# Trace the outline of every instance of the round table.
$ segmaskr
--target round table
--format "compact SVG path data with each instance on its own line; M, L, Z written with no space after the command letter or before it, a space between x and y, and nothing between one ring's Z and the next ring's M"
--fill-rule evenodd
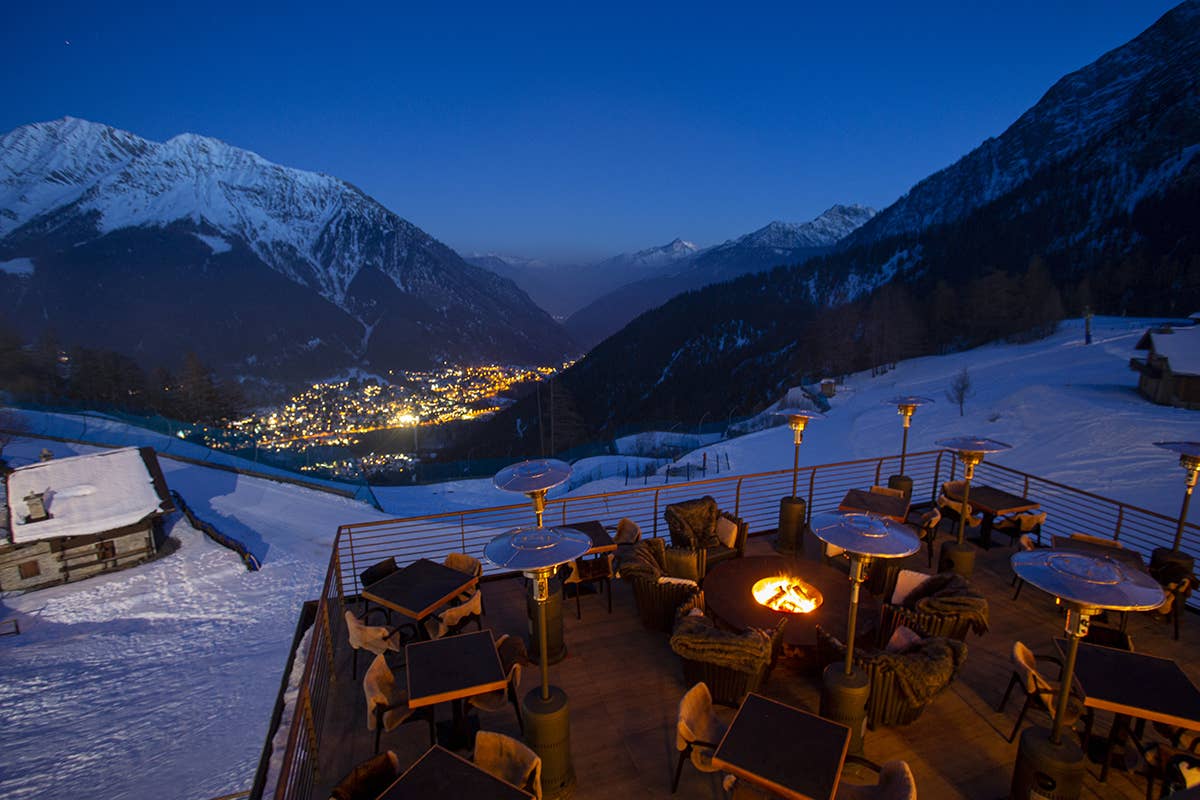
M783 632L783 642L790 647L812 648L816 645L815 627L818 623L828 632L836 636L841 635L847 627L849 586L847 574L821 562L799 558L775 556L731 558L715 566L705 577L703 586L707 610L725 626L738 630L748 627L774 628L783 617L789 620ZM759 579L785 574L799 577L819 590L824 597L822 605L809 614L798 614L776 611L760 604L753 597L751 589Z

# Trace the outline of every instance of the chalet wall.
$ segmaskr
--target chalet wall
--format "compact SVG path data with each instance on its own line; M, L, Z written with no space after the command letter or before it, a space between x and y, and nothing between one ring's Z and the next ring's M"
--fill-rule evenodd
M135 565L151 558L155 554L154 533L155 516L123 528L95 535L54 539L25 543L0 545L0 591L35 589L85 578ZM36 575L21 576L21 564L37 563Z

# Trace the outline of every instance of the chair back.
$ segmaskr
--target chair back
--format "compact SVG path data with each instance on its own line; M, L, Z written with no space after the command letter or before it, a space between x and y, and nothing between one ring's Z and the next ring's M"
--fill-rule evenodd
M376 654L380 654L388 650L399 651L399 645L393 637L393 632L382 626L370 626L362 623L352 611L346 610L344 614L350 646L355 649L364 649Z
M462 553L452 552L447 554L443 562L444 566L474 577L480 577L482 574L482 565L479 560L469 555Z
M938 508L934 507L925 512L920 518L919 523L919 527L926 532L931 532L939 526L942 516L941 512Z
M1041 674L1036 665L1036 659L1032 651L1023 642L1015 641L1013 646L1012 655L1014 670L1021 680L1026 692L1032 695L1042 692L1053 692L1052 684ZM1042 695L1044 701L1048 695Z
M917 789L915 779L908 764L902 760L892 760L884 763L881 768L877 792L875 796L876 800L917 800Z
M442 613L426 621L426 629L431 638L440 638L444 636L450 631L471 619L482 615L482 592L477 589L471 593L470 597L459 605L449 607Z
M389 750L359 764L331 790L330 796L331 800L376 800L395 780L401 773L398 756L394 752Z
M676 730L676 748L680 751L686 750L690 743L698 741L716 742L720 726L713 710L713 700L708 686L703 682L698 682L684 694L680 701Z
M895 586L891 596L890 603L894 605L902 605L909 595L930 576L924 573L914 570L902 569L897 573Z
M540 800L542 795L540 774L542 763L540 757L521 741L506 735L489 731L481 730L476 733L473 761L476 765L490 774L512 785L530 792Z
M1045 523L1047 516L1047 512L1023 512L1014 516L1014 520L1022 533L1026 534L1034 532L1039 526Z
M871 485L869 492L875 494L896 497L903 497L905 492L901 489L878 485Z
M390 557L367 568L360 573L360 578L361 586L365 588L399 570L394 557Z
M617 523L616 533L614 537L614 542L619 545L624 544L633 544L640 540L642 533L641 529L635 522L628 518L623 518Z
M1123 548L1123 545L1117 540L1105 537L1097 536L1077 532L1070 534L1070 538L1074 540L1091 544L1118 549Z
M388 708L393 705L398 698L395 677L384 656L380 654L374 658L363 679L363 689L366 702L368 730L375 730L377 725L376 707Z
M1031 551L1037 548L1032 536L1027 533L1021 534L1018 540L1018 545L1022 551Z

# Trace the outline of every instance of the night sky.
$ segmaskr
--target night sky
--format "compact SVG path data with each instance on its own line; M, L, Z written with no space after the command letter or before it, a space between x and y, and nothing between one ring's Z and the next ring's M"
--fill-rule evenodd
M296 2L248 12L242 3L160 4L61 3L7 4L0 22L0 129L71 115L107 123L159 142L184 131L213 136L285 165L326 172L354 183L391 209L462 252L495 251L531 256L604 255L666 243L677 235L708 246L775 220L804 221L837 201L885 207L927 174L948 165L988 137L998 135L1058 79L1137 35L1175 4L1158 0L1109 0L978 3L893 2L686 5L605 3L581 10L566 4L352 4Z

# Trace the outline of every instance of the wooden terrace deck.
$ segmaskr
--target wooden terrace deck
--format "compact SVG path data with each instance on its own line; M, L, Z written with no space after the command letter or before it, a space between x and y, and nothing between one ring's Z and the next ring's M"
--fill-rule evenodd
M603 597L584 596L582 621L575 620L573 601L564 603L564 632L570 655L551 669L551 681L569 693L573 760L577 778L577 799L668 797L675 760L674 731L678 701L686 689L679 659L670 649L667 635L641 628L629 585L614 580L613 613L608 615ZM991 630L981 637L968 636L968 660L955 682L913 724L900 728L881 728L867 733L864 755L877 762L898 758L908 761L915 775L920 797L932 800L963 798L990 800L1007 796L1018 745L1005 742L1020 707L1020 699L1011 699L1004 714L994 711L1011 675L1010 650L1018 638L1040 653L1054 653L1052 639L1062 633L1061 616L1052 599L1028 585L1013 603L1008 562L1012 549L998 545L989 551L978 550L974 583L990 600ZM373 738L366 728L361 676L366 660L360 657L360 681L350 680L350 658L343 632L335 630L337 678L332 684L320 757L320 776L312 797L327 797L329 788L356 764L372 755ZM1138 651L1177 659L1193 681L1200 681L1200 623L1189 613L1179 643L1171 640L1170 627L1145 614L1131 617L1128 629ZM499 633L527 634L523 580L504 579L484 582L486 625ZM816 713L819 706L819 675L803 664L782 658L762 693ZM1106 785L1098 782L1098 766L1091 763L1084 787L1084 798L1142 798L1146 791L1142 774L1112 771ZM383 746L397 752L403 765L413 762L427 747L427 728L415 723L384 734ZM677 798L724 798L718 776L700 773L687 765ZM483 728L519 735L512 707L482 716ZM769 539L756 537L748 543L747 554L772 554ZM523 676L521 694L537 685L537 668L528 668ZM1106 734L1111 716L1097 715L1097 734ZM910 558L912 568L926 571L923 551ZM877 600L868 598L862 612L865 619L875 613ZM1047 724L1046 714L1031 711L1033 724ZM449 718L448 709L439 709L439 719Z

